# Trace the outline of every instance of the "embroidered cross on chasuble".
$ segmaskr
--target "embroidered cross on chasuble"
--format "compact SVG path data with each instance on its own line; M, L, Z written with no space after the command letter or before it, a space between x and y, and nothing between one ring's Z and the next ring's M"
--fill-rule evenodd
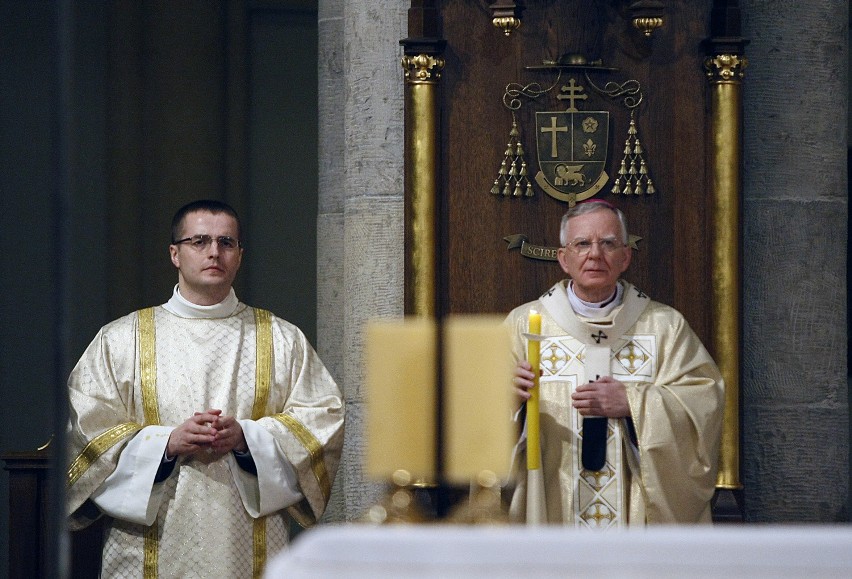
M638 452L631 441L628 420L599 417L584 417L570 405L570 396L577 386L606 375L627 383L650 378L643 375L653 367L647 362L655 356L653 337L628 336L624 333L633 326L650 301L639 291L625 292L624 302L611 319L602 321L589 321L574 314L565 293L556 291L542 296L541 301L546 311L566 333L562 335L542 337L540 386L543 391L549 388L564 388L567 382L570 391L554 398L566 400L565 406L554 411L570 414L571 431L577 438L573 444L563 445L562 453L570 452L568 459L573 467L573 492L569 493L574 524L579 527L602 529L626 526L631 475L639 476ZM641 358L645 358L643 363L635 364ZM591 437L600 437L592 443Z

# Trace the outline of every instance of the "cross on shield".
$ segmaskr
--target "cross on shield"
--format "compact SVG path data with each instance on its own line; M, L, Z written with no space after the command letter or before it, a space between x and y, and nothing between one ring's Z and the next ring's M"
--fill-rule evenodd
M572 206L577 202L591 197L604 187L609 178L604 169L606 164L609 138L609 111L584 111L536 112L536 136L539 171L534 179L547 194Z

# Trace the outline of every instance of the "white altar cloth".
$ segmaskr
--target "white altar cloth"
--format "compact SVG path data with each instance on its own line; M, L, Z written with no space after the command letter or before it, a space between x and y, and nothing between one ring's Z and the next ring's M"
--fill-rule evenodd
M605 534L554 527L484 527L444 525L376 526L348 524L319 526L300 535L288 549L270 560L265 577L269 579L285 577L399 578L533 578L578 577L643 579L852 578L852 526L829 525L771 526L754 524L699 527L656 527Z

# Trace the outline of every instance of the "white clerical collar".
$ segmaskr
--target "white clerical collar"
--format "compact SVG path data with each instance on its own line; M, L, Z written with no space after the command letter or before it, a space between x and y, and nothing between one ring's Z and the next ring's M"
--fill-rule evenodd
M188 318L223 318L232 315L236 310L239 305L239 302L232 287L229 294L223 301L213 305L206 306L194 304L182 296L179 290L179 286L176 284L173 291L173 295L167 303L163 305L164 309L178 316Z
M598 319L607 317L612 311L622 303L623 299L623 286L619 283L616 284L616 289L613 295L603 301L594 303L585 301L578 297L575 293L573 287L573 281L568 284L567 291L569 302L576 314L589 318Z

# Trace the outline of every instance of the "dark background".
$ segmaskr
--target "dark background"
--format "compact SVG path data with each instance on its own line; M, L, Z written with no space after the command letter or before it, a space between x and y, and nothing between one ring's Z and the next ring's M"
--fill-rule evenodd
M139 308L166 302L178 277L168 258L170 217L182 204L202 196L231 202L241 215L247 248L235 290L242 301L269 309L300 326L315 345L316 331L317 95L317 2L293 0L239 1L214 0L70 1L69 59L63 70L59 57L59 1L0 0L0 247L0 387L3 409L0 424L0 453L34 450L49 440L53 432L54 392L63 387L72 366L103 324ZM0 482L0 576L6 576L8 567L8 473L3 469ZM66 108L60 107L62 69L69 91ZM65 172L57 170L62 154L67 160Z

